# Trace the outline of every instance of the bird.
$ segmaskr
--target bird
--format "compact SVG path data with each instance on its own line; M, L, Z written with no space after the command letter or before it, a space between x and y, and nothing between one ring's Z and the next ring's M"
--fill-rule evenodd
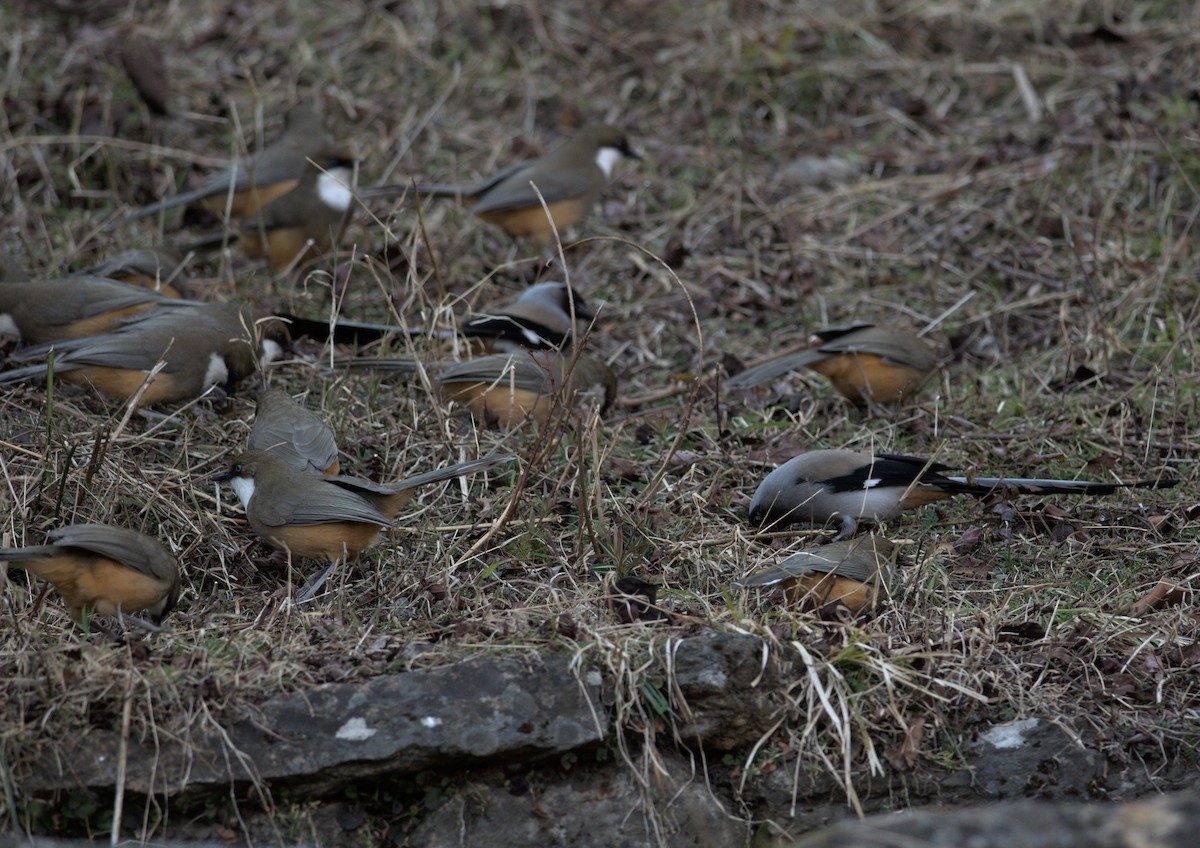
M462 404L477 421L490 428L510 429L528 420L545 427L557 406L572 407L591 401L604 413L617 397L617 377L603 361L588 355L575 356L571 351L543 350L523 350L510 353L492 354L452 363L424 363L416 360L361 357L340 358L334 361L335 369L388 371L410 374L422 369L432 372L444 399Z
M881 598L889 594L900 546L873 532L862 536L804 549L769 567L756 571L737 583L742 588L782 587L788 604L802 610L822 611L842 605L855 615L874 608Z
M344 152L324 150L314 154L304 169L298 182L291 190L272 199L254 213L241 219L238 226L238 245L247 256L253 258L265 257L273 273L279 273L329 251L339 240L347 222L354 196L350 186L357 160ZM206 250L223 245L227 239L222 232L188 244L187 250Z
M820 526L834 520L840 525L835 541L854 535L860 522L875 523L895 516L903 511L961 494L982 498L995 494L1111 494L1122 488L1170 488L1179 482L1173 479L1148 480L1130 483L1117 483L1027 478L948 477L942 473L952 468L922 457L883 453L874 455L842 449L813 450L789 460L770 473L757 488L750 505L748 517L753 526L779 528L798 523Z
M196 204L215 215L223 217L227 210L231 218L243 218L254 214L271 201L295 188L299 183L307 165L307 158L333 142L325 130L322 112L307 102L292 107L284 116L284 130L275 141L254 153L209 176L197 189L179 194L142 208L118 223L126 223L161 213L175 207Z
M250 432L247 445L248 450L271 452L298 470L313 473L337 475L340 470L338 448L333 434L321 417L298 403L288 394L277 389L265 388L258 394L253 425Z
M819 345L747 369L731 377L725 384L730 390L760 386L804 366L821 374L852 404L863 407L872 403L895 403L905 400L921 388L936 367L936 356L929 346L912 334L886 326L860 322L817 330L815 334L821 341Z
M576 289L559 280L531 285L512 303L495 311L475 316L463 323L457 334L480 342L481 351L507 351L519 348L540 349L562 348L571 342L580 325L596 320L596 313ZM428 328L357 322L348 320L310 319L292 315L280 315L288 320L294 333L308 336L317 342L332 341L339 344L365 345L391 335L451 337L457 332Z
M515 164L499 171L472 186L440 184L392 185L365 190L360 196L369 198L415 191L419 197L458 197L473 214L503 230L512 238L529 238L541 250L550 244L555 232L562 233L579 222L595 203L610 177L616 162L623 158L641 159L621 130L604 123L588 123L563 144L544 156ZM541 203L543 198L549 211L549 219Z
M515 301L495 313L479 315L468 320L462 327L462 334L468 338L481 340L490 351L508 352L522 348L533 349L561 349L572 344L579 325L595 320L596 314L578 291L562 281L549 281L529 286Z
M616 397L617 380L613 371L602 361L594 357L554 351L523 351L512 353L500 353L463 361L447 368L434 378L444 397L464 405L476 420L489 427L509 429L528 419L540 426L546 427L556 406L571 407L591 398L603 414Z
M232 304L197 304L169 300L161 309L131 318L111 332L34 347L20 353L20 358L51 357L45 362L0 373L0 385L45 376L51 372L66 382L91 385L105 395L124 402L136 397L160 360L164 364L138 399L138 407L192 400L216 384L232 394L238 382L257 370L260 352L265 365L290 344L285 325L272 318L257 324L248 309Z
M83 275L103 277L154 290L169 297L183 297L187 295L186 284L181 274L183 263L181 258L173 249L163 247L124 250L83 271Z
M230 459L225 469L216 475L217 482L228 482L242 503L250 528L258 538L275 548L289 552L291 556L330 561L330 566L306 586L297 597L302 603L313 596L339 562L356 559L365 550L373 546L382 530L394 527L395 518L421 486L481 471L515 459L512 455L498 454L437 469L384 485L353 476L309 474L296 469L272 451L248 451Z
M147 610L156 625L176 606L180 593L180 576L177 560L155 539L134 530L103 524L73 524L50 531L46 545L15 548L0 548L0 561L19 567L54 585L69 607L74 620L83 625L85 612L128 619L151 629L159 629L132 615Z
M100 276L78 276L69 278L8 283L0 286L0 335L15 336L23 345L38 345L49 342L95 335L118 328L124 319L149 311L175 300L150 290Z

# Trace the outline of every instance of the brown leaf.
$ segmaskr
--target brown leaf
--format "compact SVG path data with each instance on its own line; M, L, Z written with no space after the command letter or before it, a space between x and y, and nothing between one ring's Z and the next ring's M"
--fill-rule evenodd
M1065 519L1070 516L1070 512L1054 504L1046 504L1043 508L1043 514L1049 518L1060 519Z
M658 585L633 576L627 576L618 579L613 583L609 597L611 607L622 623L630 624L636 621L652 622L669 620L669 613L656 606Z
M952 569L953 573L969 577L973 579L980 580L986 579L992 573L992 566L990 562L986 562L977 558L969 556L962 556L955 564Z
M1163 580L1130 607L1130 614L1140 616L1150 610L1162 609L1166 607L1189 604L1193 602L1194 591L1170 582Z
M907 728L903 742L897 747L889 747L885 750L885 754L894 769L901 771L910 770L915 766L919 756L919 750L923 732L924 718L918 717Z
M998 630L1002 642L1011 642L1020 643L1037 641L1045 637L1047 630L1043 624L1035 621L1027 621L1018 623L1002 625Z
M608 468L613 472L618 479L626 481L634 481L641 480L643 476L643 469L640 464L624 459L616 457L609 458Z
M134 86L152 113L163 116L169 114L169 84L161 45L144 38L133 37L124 39L120 52L120 60L125 71Z
M969 528L960 535L953 543L953 548L956 553L964 555L975 549L978 545L981 539L984 529L982 525L976 525Z
M1193 642L1193 643L1180 649L1179 656L1179 665L1190 666L1200 664L1200 642Z

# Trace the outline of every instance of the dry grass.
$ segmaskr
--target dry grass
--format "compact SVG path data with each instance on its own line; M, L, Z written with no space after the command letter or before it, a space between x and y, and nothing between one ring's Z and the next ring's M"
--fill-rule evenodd
M648 161L622 166L603 203L549 271L517 260L525 253L451 204L358 215L338 253L290 284L231 254L192 263L204 298L239 298L307 314L425 323L510 297L532 276L568 278L605 310L588 344L619 368L628 402L603 421L565 419L551 432L481 433L435 400L428 381L326 373L332 350L311 346L269 376L326 414L346 454L345 470L384 480L498 449L518 449L525 466L429 491L363 567L339 570L322 600L298 611L285 600L310 572L253 542L230 495L202 479L244 443L251 404L201 402L158 419L131 418L80 389L22 386L0 393L0 478L3 543L39 542L46 530L70 521L112 521L158 534L185 564L185 596L167 634L116 646L80 637L61 608L14 575L4 589L0 665L0 767L6 786L65 737L119 722L129 700L132 727L170 734L236 717L275 692L450 661L485 650L570 649L609 668L619 684L629 760L649 769L629 741L661 730L667 682L648 677L661 629L619 625L604 601L604 577L618 572L656 581L683 634L708 627L761 633L774 651L803 650L811 672L788 694L797 707L744 766L828 769L854 799L856 779L870 771L954 764L975 725L1030 715L1082 720L1121 755L1161 763L1195 747L1197 618L1191 604L1132 614L1130 605L1162 579L1194 587L1197 577L1192 503L1196 473L1198 270L1190 249L1198 204L1197 11L1187 4L1139 2L1114 22L1100 3L987 3L970 12L926 2L794 9L789 3L433 3L321 5L282 1L247 5L161 4L135 21L121 3L90 21L28 3L5 35L2 238L38 275L62 274L122 247L189 239L193 232L147 223L106 236L97 225L276 130L276 117L298 97L319 98L364 162L361 182L473 176L551 143L582 119L609 118L629 129ZM743 521L748 496L769 468L804 448L841 446L924 454L980 471L1129 479L1177 473L1180 489L1048 506L1027 498L1006 515L966 501L904 517L886 528L918 551L887 611L871 623L821 622L728 589L729 582L811 540L797 535L756 536ZM722 397L715 375L727 356L749 359L804 339L813 326L859 316L921 330L942 349L947 367L917 403L882 419L850 413L823 382L798 377L782 404ZM110 54L121 31L152 33L165 43L176 118L151 120ZM835 156L857 167L859 179L814 187L787 175L797 156ZM78 822L35 818L8 794L9 824L71 830ZM464 556L520 493L511 517L471 557ZM215 118L227 103L240 131Z

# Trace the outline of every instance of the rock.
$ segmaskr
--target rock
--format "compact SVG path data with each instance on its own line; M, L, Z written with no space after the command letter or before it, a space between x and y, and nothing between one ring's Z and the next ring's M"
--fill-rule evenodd
M568 846L572 848L625 848L632 845L665 845L721 848L746 844L748 825L733 818L725 805L707 785L698 761L694 765L677 754L659 751L653 758L660 768L633 768L619 761L602 768L575 770L554 775L543 770L513 788L475 782L463 787L449 801L426 817L406 842L430 848L472 845L505 848Z
M755 742L771 729L778 714L784 708L782 667L791 667L791 659L785 664L766 650L761 639L748 635L709 632L689 639L667 641L662 648L673 655L663 661L664 668L673 672L674 692L673 705L682 718L676 730L679 739L689 744L699 744L709 750L730 750Z
M1108 764L1103 753L1086 746L1080 738L1062 726L1035 717L996 725L979 735L971 750L969 778L977 793L990 798L1034 797L1050 798L1091 796L1095 786L1103 784Z
M1127 846L1153 846L1157 848L1190 848L1196 844L1196 834L1200 828L1200 794L1187 792L1119 804L1089 804L1065 802L1013 801L954 810L938 809L872 816L864 820L841 823L787 844L795 848L870 848L874 846L919 845L934 848L1010 848L1115 848Z
M164 734L158 739L129 740L126 787L130 793L175 795L248 784L252 777L269 785L301 788L309 795L328 794L350 781L497 762L524 762L600 743L608 731L608 717L598 702L599 674L589 671L586 686L578 682L568 656L555 654L517 659L479 659L449 667L382 676L355 684L330 684L262 703L254 721L238 721L220 729L198 729L185 738ZM21 780L22 791L42 793L83 788L111 789L116 781L120 737L113 731L94 731Z

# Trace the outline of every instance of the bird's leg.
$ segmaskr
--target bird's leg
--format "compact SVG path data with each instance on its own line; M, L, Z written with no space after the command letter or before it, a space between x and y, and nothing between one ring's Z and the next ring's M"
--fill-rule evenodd
M332 574L336 568L339 561L335 560L328 565L323 571L308 580L298 593L295 602L298 605L308 602L314 597Z
M122 612L118 610L116 617L122 624L135 626L143 629L149 632L160 633L164 633L169 632L168 628L154 624L140 617L130 614Z

